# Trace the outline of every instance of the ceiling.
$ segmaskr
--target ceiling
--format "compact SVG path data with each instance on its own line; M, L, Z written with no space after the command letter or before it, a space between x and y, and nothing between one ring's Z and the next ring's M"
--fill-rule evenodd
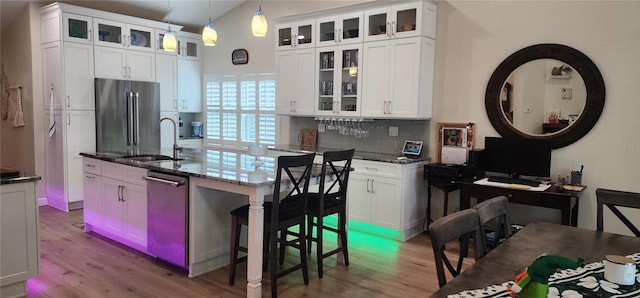
M209 1L205 0L134 0L130 1L116 0L83 1L78 0L57 1L64 3L122 14L136 16L142 18L179 24L184 26L183 31L200 33L208 18L216 19L244 2L246 0L213 0ZM11 23L16 16L26 8L29 2L35 2L43 4L48 4L56 1L18 0L0 0L0 22L2 28Z

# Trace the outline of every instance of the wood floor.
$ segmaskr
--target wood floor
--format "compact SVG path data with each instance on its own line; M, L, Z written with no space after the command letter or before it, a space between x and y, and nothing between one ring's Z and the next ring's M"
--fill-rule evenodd
M65 213L43 205L40 209L40 276L28 281L29 297L244 297L246 293L246 268L243 264L238 266L235 286L229 286L227 282L228 266L194 278L188 278L185 272L156 260L146 255L93 233L87 233L72 224L82 223L82 209ZM280 297L428 297L438 289L437 279L430 240L426 234L420 235L406 242L399 242L350 231L349 245L350 267L337 263L335 257L324 259L324 279L317 278L315 253L309 259L310 283L305 286L299 271L278 279L278 292ZM263 297L270 297L269 275L265 271L263 283ZM292 250L285 259L290 260L297 258ZM474 261L469 258L465 266L470 266Z

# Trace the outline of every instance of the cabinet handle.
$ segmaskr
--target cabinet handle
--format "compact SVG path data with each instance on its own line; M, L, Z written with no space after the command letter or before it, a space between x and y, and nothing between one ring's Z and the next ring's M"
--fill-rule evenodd
M337 37L338 41L340 42L342 41L342 37L341 33L342 31L341 29L337 29L338 32Z
M391 112L391 106L392 102L390 101L388 101L388 113L390 116Z
M69 112L67 118L68 116L68 126L70 126L71 125L70 120L70 114Z
M373 195L374 191L374 179L371 179L371 192Z
M392 21L391 24L391 35L394 36L395 36L395 21Z
M126 47L126 36L124 33L121 38L122 40L122 46L125 47Z
M127 75L126 70L127 72L126 66L123 66L123 77L125 77L126 79Z
M70 107L70 97L71 96L67 95L67 107Z
M122 191L121 189L122 195L122 200L120 201L124 202L126 201L124 195L125 186L122 186Z
M86 178L91 179L95 179L96 177L95 176L85 175Z
M297 35L292 35L292 43L293 47L296 47L298 44L298 38L297 40L298 35L296 34Z
M390 27L390 22L387 22L386 27L387 27L386 30L387 30L386 34L389 38L391 36Z
M131 78L131 68L129 65L128 70L128 77Z
M118 185L118 201L122 201L121 198L121 190L122 186Z
M87 164L86 166L88 167L95 168L96 166L95 165Z
M365 167L365 169L367 169L369 171L373 171L377 172L379 171L378 168L369 167Z
M387 112L387 101L384 101L383 111L383 115L384 113L386 116Z
M367 192L369 193L370 192L369 187L369 185L370 179L367 179L366 186Z
M94 41L92 39L92 29L89 29L88 40L90 42Z
M296 110L296 102L294 99L293 104L293 111L295 114Z
M334 29L334 43L338 43L338 29Z

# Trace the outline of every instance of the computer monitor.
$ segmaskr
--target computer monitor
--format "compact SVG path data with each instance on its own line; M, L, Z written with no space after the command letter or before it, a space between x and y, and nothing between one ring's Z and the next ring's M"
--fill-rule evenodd
M550 169L552 145L549 142L541 140L502 138L495 137L485 137L485 148L482 155L483 167L485 171L509 174L512 178L517 178L522 175L537 177L550 177Z

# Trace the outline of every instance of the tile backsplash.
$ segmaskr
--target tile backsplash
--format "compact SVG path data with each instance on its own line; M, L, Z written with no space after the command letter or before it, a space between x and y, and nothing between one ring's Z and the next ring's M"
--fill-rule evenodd
M428 155L429 127L430 120L374 120L362 122L361 125L369 129L369 137L357 138L351 135L342 135L336 130L325 130L325 132L318 132L317 146L324 148L346 149L350 148L354 148L358 151L395 154L402 155L401 151L405 140L423 141L424 144L422 157ZM289 138L292 145L298 144L298 135L302 129L317 129L320 122L309 117L290 117L290 133ZM398 127L398 137L393 137L389 136L389 126Z

